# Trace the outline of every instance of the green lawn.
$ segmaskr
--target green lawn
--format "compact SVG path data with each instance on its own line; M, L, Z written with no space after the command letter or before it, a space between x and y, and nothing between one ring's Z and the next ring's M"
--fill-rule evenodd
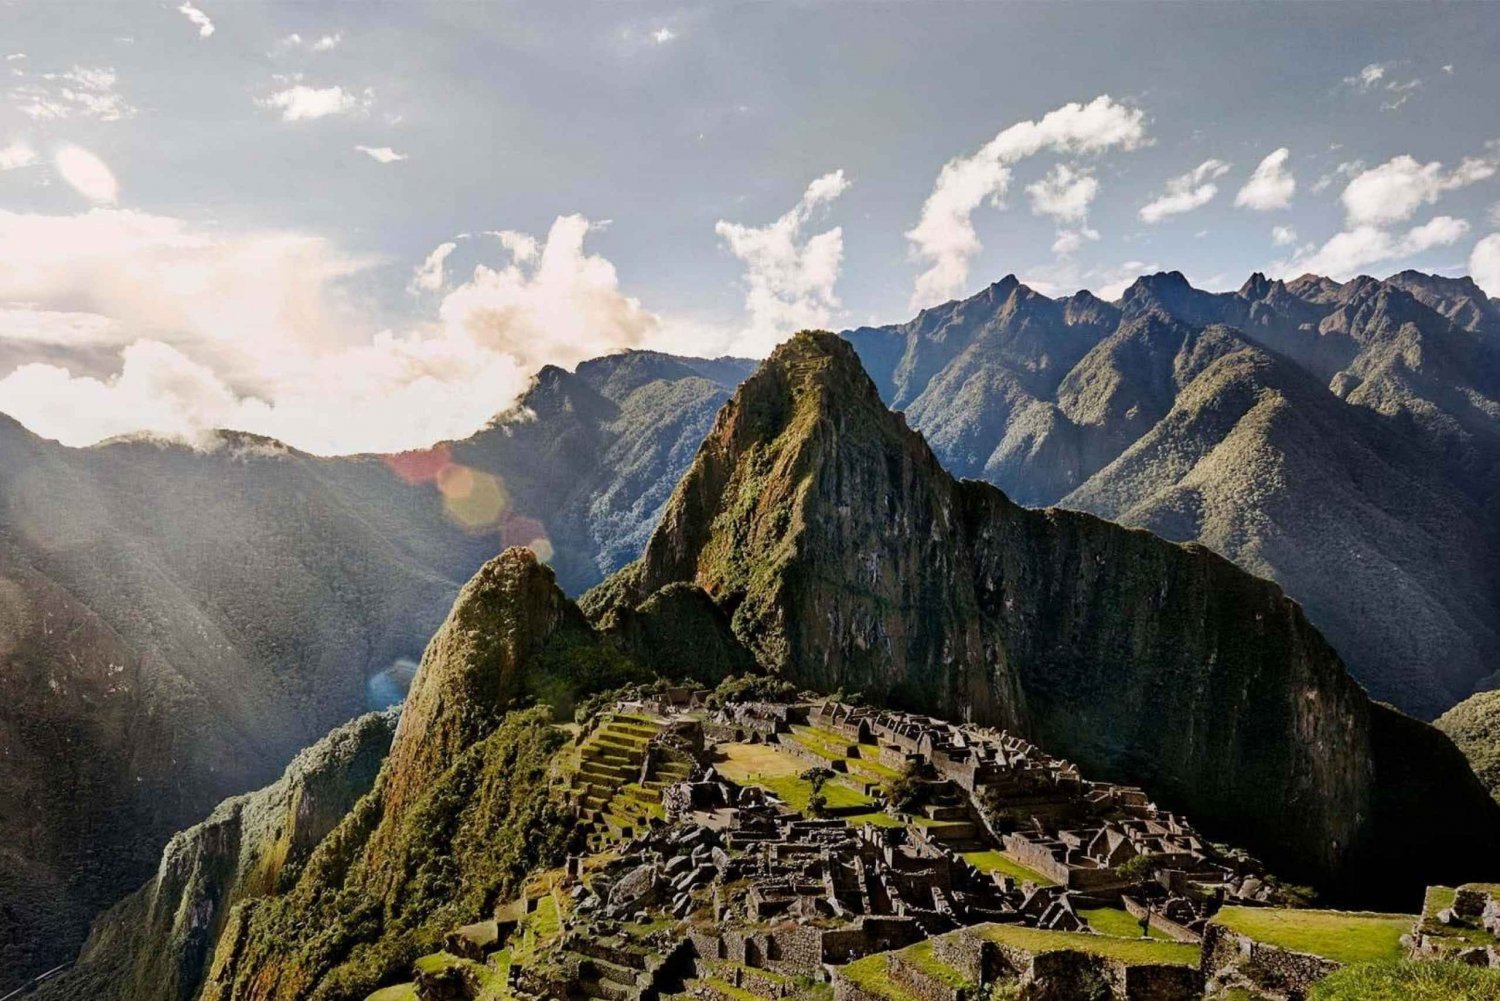
M1397 960L1405 956L1400 937L1412 929L1416 916L1409 915L1300 909L1224 907L1213 920L1258 942L1294 951L1309 953L1347 964Z
M1370 999L1399 999L1403 1001L1494 1001L1500 997L1500 971L1454 963L1423 961L1403 961L1352 965L1340 970L1314 985L1308 996L1310 1001L1366 1001Z
M972 989L973 984L958 971L935 956L932 940L928 939L900 951L899 955L904 961L949 987L956 989Z
M1086 920L1089 926L1099 934L1131 938L1141 938L1140 921L1122 908L1106 908L1080 909L1076 912ZM1164 941L1173 941L1170 937L1156 929L1150 929L1149 938Z
M1167 965L1197 967L1201 949L1196 945L1136 938L1119 938L1098 934L1052 931L1007 924L990 924L976 927L979 933L990 940L1036 954L1067 950L1102 956L1133 965Z
M418 1001L418 996L415 989L415 985L408 983L382 988L369 995L366 1001Z
M718 770L728 779L742 785L756 785L768 790L799 812L806 812L812 790L810 782L799 777L810 767L805 761L783 751L763 745L741 744L727 744L720 747L725 760L715 763ZM873 799L834 779L826 782L822 788L829 809L875 807Z
M964 853L963 857L978 870L985 873L1000 873L1022 881L1029 880L1043 886L1056 885L1053 881L1014 860L999 850L984 850Z
M917 996L891 979L889 975L887 953L877 953L839 968L838 973L865 993L889 1001L922 1001Z

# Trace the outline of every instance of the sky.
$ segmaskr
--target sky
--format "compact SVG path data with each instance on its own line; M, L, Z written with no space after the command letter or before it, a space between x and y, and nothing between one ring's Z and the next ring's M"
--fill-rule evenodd
M0 411L71 446L138 431L196 440L206 428L229 427L270 435L319 455L414 448L470 433L517 400L538 368L630 348L761 356L796 329L894 323L1013 273L1042 293L1118 295L1137 274L1176 269L1205 289L1236 289L1250 273L1383 276L1408 267L1474 278L1500 296L1500 5L889 3L259 3L219 0L0 5Z

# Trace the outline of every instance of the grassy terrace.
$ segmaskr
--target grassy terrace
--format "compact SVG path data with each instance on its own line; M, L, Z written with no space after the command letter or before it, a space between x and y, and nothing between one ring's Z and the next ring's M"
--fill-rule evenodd
M1412 928L1415 917L1411 915L1295 909L1224 907L1215 918L1215 922L1259 942L1293 951L1309 953L1347 964L1398 960L1406 954L1399 938Z
M853 756L849 754L849 749L856 746L844 736L824 728L813 726L792 726L791 732L792 739L814 753L833 761L842 760L852 774L858 774L870 781L883 782L898 779L900 772L874 759L874 748L868 749L873 757L865 757L865 748L858 748Z
M1016 861L999 850L984 850L963 853L963 857L978 870L985 873L999 873L1022 881L1029 880L1043 886L1056 885L1053 881Z
M1497 944L1496 938L1478 924L1462 920L1446 926L1437 920L1438 913L1453 904L1457 890L1448 887L1434 886L1428 888L1424 899L1423 916L1423 932L1435 938L1449 943L1456 948L1489 946ZM1484 884L1469 884L1476 888L1484 888Z
M1090 909L1079 909L1077 913L1084 918L1092 929L1102 935L1132 938L1140 938L1140 921L1123 909L1117 908L1105 907ZM1154 928L1149 931L1149 938L1162 941L1175 941L1168 936Z
M715 763L718 770L728 779L741 785L756 785L768 790L800 813L806 810L812 791L810 783L799 776L810 767L806 762L790 754L765 745L734 743L719 746L725 760ZM829 809L838 810L875 807L873 799L834 779L824 784L823 793Z
M1102 956L1132 965L1166 965L1198 967L1201 947L1191 944L1136 938L1120 938L1098 934L1052 931L1005 924L979 925L975 930L989 940L1036 954L1067 950Z

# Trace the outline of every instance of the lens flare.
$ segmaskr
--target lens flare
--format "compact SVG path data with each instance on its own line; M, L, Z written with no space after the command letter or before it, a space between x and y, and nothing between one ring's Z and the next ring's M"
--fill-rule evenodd
M437 485L444 498L444 508L449 517L469 531L481 531L497 527L509 507L509 499L502 481L499 477L457 464L449 464L437 474Z

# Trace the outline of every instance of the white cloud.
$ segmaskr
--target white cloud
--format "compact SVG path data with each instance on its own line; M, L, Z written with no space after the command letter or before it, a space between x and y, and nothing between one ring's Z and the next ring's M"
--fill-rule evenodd
M1451 171L1444 171L1442 163L1435 161L1423 165L1409 155L1402 155L1354 176L1340 196L1350 225L1383 225L1410 219L1421 206L1435 203L1444 193L1492 177L1497 171L1497 160L1469 157Z
M310 45L311 50L318 53L330 51L341 44L343 37L341 32L330 35L324 35L319 38Z
M1080 222L1086 218L1089 207L1097 194L1099 186L1098 181L1086 171L1064 164L1057 164L1042 179L1027 186L1033 212L1054 218L1061 222Z
M1117 300L1130 285L1143 274L1154 273L1162 269L1158 263L1135 260L1129 260L1114 268L1098 269L1090 273L1091 281L1089 287L1098 297L1110 301Z
M1189 172L1168 180L1164 193L1141 208L1139 214L1141 219L1148 224L1153 224L1171 216L1191 212L1208 204L1217 194L1218 188L1214 181L1229 171L1230 165L1218 159L1208 159Z
M0 149L0 171L6 171L21 168L34 164L37 160L37 155L34 149L24 142L16 141Z
M801 231L818 209L839 197L850 186L841 169L812 180L797 205L773 222L759 228L720 220L714 230L725 241L731 253L745 265L746 306L750 324L734 348L759 357L799 329L828 326L839 303L834 291L842 260L842 232L839 226L804 239Z
M1322 245L1287 262L1277 262L1271 269L1273 273L1291 275L1309 272L1342 280L1353 277L1374 264L1407 258L1439 246L1451 245L1461 239L1470 229L1466 221L1448 216L1438 216L1425 223L1399 234L1375 225L1362 225L1337 234Z
M108 122L124 120L135 115L137 109L130 105L117 90L118 76L112 67L88 67L76 66L62 72L27 75L18 70L13 71L28 81L11 89L11 100L19 112L36 121L66 120L72 118L85 118Z
M915 308L930 305L961 293L967 281L971 259L982 247L972 223L972 214L986 199L998 206L1009 188L1012 166L1021 160L1045 151L1076 155L1099 153L1112 148L1135 149L1146 141L1143 111L1123 106L1105 94L1086 104L1070 103L1052 111L1036 121L1026 120L1003 130L972 155L953 158L941 170L916 226L905 234L911 244L913 257L928 266L918 278L911 302Z
M589 223L580 216L559 217L543 243L518 233L508 242L522 250L506 267L476 267L472 277L446 293L435 318L403 332L378 329L346 302L341 280L366 267L317 238L291 233L229 233L201 230L180 220L121 210L94 210L80 216L57 217L0 212L0 337L69 348L122 348L118 371L102 379L76 374L65 364L26 364L0 379L0 408L40 434L84 445L110 435L143 430L188 438L210 427L234 427L275 437L323 454L413 448L469 434L514 401L537 366L547 361L566 365L661 336L662 322L620 291L612 264L582 250Z
M1320 176L1311 188L1314 193L1321 193L1331 186L1337 180L1348 180L1366 169L1364 160L1356 159L1339 163L1335 169Z
M450 241L438 245L416 269L409 287L413 293L440 290L446 283L446 260L456 248L457 243Z
M199 36L206 39L212 36L216 30L213 21L201 10L195 7L190 0L186 0L177 8L198 30Z
M510 265L499 268L477 265L470 280L452 290L444 298L439 313L450 338L467 339L485 349L515 358L526 369L549 363L570 366L591 357L640 345L659 328L660 320L620 291L616 271L607 259L584 252L583 242L592 225L581 215L557 217L544 241L511 241L531 252L513 255Z
M257 100L260 106L281 111L282 120L287 122L313 120L336 114L342 114L368 108L373 98L372 92L367 89L361 96L339 85L317 88L301 84L297 84Z
M1297 234L1295 228L1288 226L1281 226L1279 225L1272 228L1272 240L1275 245L1280 246L1287 246L1295 244L1297 238Z
M405 154L398 153L389 146L373 147L362 145L357 145L353 148L363 153L379 163L386 164L402 161L409 157Z
M54 166L63 179L80 194L96 204L114 204L118 199L118 184L109 167L98 156L78 146L69 145L59 148L54 157Z
M1290 150L1283 147L1266 156L1256 168L1251 177L1236 195L1235 206L1260 211L1289 208L1295 189L1295 179L1286 168Z
M538 254L540 249L538 241L532 236L523 232L510 230L487 231L487 235L494 236L508 252L517 263L527 263L533 260Z
M1391 73L1396 64L1390 63L1371 63L1362 68L1359 73L1343 78L1344 85L1356 91L1364 93L1378 91L1392 96L1382 102L1382 110L1394 110L1402 106L1423 83L1420 78L1396 79ZM1444 72L1451 73L1451 66L1443 66Z
M1500 232L1486 236L1477 242L1472 251L1469 261L1469 273L1476 283L1490 296L1500 298Z
M678 36L674 31L664 26L651 33L651 38L658 44L665 44L676 39Z

